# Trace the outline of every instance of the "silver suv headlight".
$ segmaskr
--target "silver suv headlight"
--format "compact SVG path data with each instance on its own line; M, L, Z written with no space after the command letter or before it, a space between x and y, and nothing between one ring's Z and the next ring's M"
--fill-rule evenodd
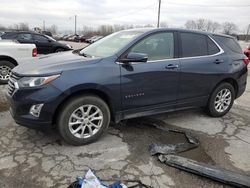
M24 77L19 80L18 79L17 85L18 83L19 88L26 87L35 87L45 85L51 82L56 79L61 75L59 74L55 75L54 75L43 77Z

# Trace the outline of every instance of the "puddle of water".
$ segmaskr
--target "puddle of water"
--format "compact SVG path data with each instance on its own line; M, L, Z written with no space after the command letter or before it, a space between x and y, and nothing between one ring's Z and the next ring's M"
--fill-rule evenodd
M131 154L129 157L130 160L137 163L149 161L150 158L152 157L149 152L149 145L153 143L158 144L172 144L183 143L188 142L184 134L172 132L163 131L154 127L154 126L138 124L138 119L136 120L129 120L125 125L114 127L119 129L123 136L123 141L127 143L129 146ZM204 149L200 145L198 148L194 149L178 154L178 155L202 162L213 164L213 160L207 155ZM172 126L168 126L170 127L165 128L172 128Z

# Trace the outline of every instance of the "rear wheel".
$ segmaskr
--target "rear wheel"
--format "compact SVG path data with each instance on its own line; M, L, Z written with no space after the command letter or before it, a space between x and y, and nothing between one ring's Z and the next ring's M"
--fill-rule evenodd
M233 104L235 97L235 90L233 86L229 83L222 83L213 91L208 102L207 109L208 114L213 117L220 117L225 115L231 108Z
M15 66L14 64L9 61L5 60L1 60L0 63L0 82L1 84L5 84L9 82L8 81L10 77L11 71Z
M64 104L61 112L58 117L57 125L59 133L66 142L73 145L83 145L92 142L96 141L107 129L109 125L110 121L110 112L108 107L106 103L97 96L89 95L74 97L68 101Z

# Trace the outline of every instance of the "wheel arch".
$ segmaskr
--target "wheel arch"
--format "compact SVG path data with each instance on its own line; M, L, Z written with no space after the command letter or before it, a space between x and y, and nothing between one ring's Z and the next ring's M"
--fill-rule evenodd
M94 95L98 97L104 101L108 106L110 110L111 116L111 120L114 121L115 119L115 109L114 104L113 104L109 95L103 91L96 89L81 89L83 90L79 90L72 93L63 99L59 105L57 107L53 115L52 124L54 125L56 123L58 115L59 114L62 107L66 102L74 97L85 95Z
M0 55L0 62L2 60L6 60L11 62L12 63L16 66L18 65L17 61L13 58L9 56L4 55Z
M217 88L220 84L225 82L230 84L234 87L235 93L235 98L237 96L238 92L238 85L237 81L233 78L226 78L220 81L220 82L216 84L211 93Z

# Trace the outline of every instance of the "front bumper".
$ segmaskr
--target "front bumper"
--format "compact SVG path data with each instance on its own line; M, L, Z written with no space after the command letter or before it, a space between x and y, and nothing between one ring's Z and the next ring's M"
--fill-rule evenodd
M62 93L60 90L55 87L51 85L47 85L42 87L37 88L33 88L19 89L14 92L12 96L10 96L7 92L7 97L9 101L10 105L10 112L13 118L17 124L28 127L33 128L47 127L52 125L53 121L53 116L55 113L57 107L60 103L60 99L63 98ZM31 106L36 104L44 104L41 110L39 117L36 117L30 114L30 110Z

